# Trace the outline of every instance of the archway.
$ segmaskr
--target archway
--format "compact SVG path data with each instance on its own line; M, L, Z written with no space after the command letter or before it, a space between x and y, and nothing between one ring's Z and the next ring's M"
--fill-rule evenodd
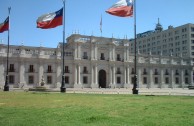
M98 76L99 74L98 80L99 78L99 87L102 88L106 88L106 71L104 70L100 70Z

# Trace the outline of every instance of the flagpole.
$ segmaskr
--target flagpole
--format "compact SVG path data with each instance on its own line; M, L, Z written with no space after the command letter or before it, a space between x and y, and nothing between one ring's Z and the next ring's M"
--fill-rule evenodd
M7 64L6 77L5 76L6 81L5 79L4 91L9 91L8 77L9 71L9 40L10 26L10 15L11 7L9 7L8 10L8 16L9 20L8 18L9 22L8 20L9 25L8 28L9 26L8 31L8 39L7 52Z
M62 77L61 90L62 93L66 92L65 82L65 78L64 71L65 73L64 68L64 50L65 36L65 4L66 0L63 0L63 39L62 50L63 48L62 54L63 52L62 57Z
M136 0L134 0L134 9L133 7L134 11L134 49L135 47L134 51L135 49L134 63L134 83L132 91L133 91L133 94L138 94L137 85L137 57L136 42Z

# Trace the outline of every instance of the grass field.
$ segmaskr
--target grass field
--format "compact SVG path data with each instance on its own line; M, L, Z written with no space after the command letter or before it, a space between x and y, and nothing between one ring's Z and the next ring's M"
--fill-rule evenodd
M0 126L194 126L194 97L174 96L145 96L123 95L106 95L84 94L72 94L50 93L17 92L0 92Z

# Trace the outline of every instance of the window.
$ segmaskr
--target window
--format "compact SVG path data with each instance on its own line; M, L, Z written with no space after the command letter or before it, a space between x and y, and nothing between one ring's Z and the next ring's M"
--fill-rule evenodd
M117 54L117 61L121 61L120 54Z
M131 73L131 74L135 74L135 71L133 67Z
M83 72L83 73L87 74L88 73L87 68L88 67L84 67Z
M65 76L65 84L69 84L69 77L67 76Z
M15 64L10 64L10 67L9 72L15 72L14 65Z
M185 84L189 84L189 79L187 78L185 78Z
M69 71L69 67L67 66L65 66L65 73L71 73Z
M185 70L185 75L189 75L187 70Z
M117 74L121 74L120 68L117 68Z
M191 30L191 32L194 32L194 27L192 27Z
M87 84L88 82L88 78L89 77L85 76L83 78L83 84Z
M165 83L168 84L169 84L169 78L167 76L165 79Z
M28 83L30 84L34 84L34 76L29 76L28 79Z
M194 44L194 40L191 40L191 43Z
M191 34L191 37L194 38L194 34Z
M101 57L100 58L101 60L105 60L104 53L101 53Z
M117 77L117 84L120 84L121 82L121 77Z
M158 77L155 77L155 84L158 84Z
M29 67L29 72L34 72L34 67L35 66L31 65Z
M145 68L144 67L143 75L147 75L147 72Z
M88 59L87 52L84 52L83 57L83 59Z
M143 84L147 84L147 77L144 77L143 80Z
M177 70L176 69L175 75L179 75L179 71Z
M50 65L48 65L48 71L46 72L51 73L52 71L52 66Z
M47 84L52 84L52 76L47 76Z
M158 71L159 70L155 69L154 75L158 75Z
M14 84L15 78L13 75L9 75L9 82L10 84Z
M179 84L179 78L177 76L175 79L175 83L178 84Z

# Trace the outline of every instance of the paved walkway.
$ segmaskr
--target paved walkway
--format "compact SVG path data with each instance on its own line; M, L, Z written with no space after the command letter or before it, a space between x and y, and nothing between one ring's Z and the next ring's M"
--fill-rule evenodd
M141 88L140 87L138 95L172 95L189 96L194 96L194 90L190 90L187 88L182 89L180 88L173 88L175 89L165 88L161 89L157 88L153 88L149 89L145 88ZM130 88L114 88L116 89L102 88L103 89L96 88L90 89L92 88L67 88L66 91L66 93L76 93L99 94L132 94L132 89ZM60 88L56 88L52 89L47 90L50 92L54 92L58 93L60 92ZM28 89L23 89L25 90L19 89L10 89L10 91L28 91Z

